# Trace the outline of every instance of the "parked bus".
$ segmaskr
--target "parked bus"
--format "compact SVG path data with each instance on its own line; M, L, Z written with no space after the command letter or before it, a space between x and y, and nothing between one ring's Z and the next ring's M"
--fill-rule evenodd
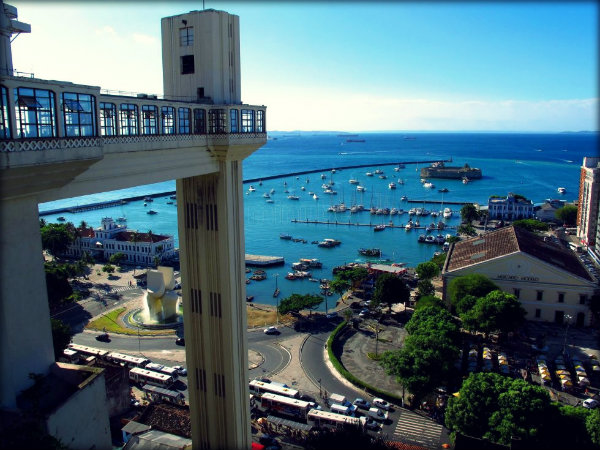
M321 410L311 409L307 415L307 424L320 428L337 429L343 428L349 426L364 426L366 422L366 418L364 417L357 418Z
M293 398L299 398L299 392L294 389L286 387L278 383L270 383L264 382L257 380L252 380L249 384L250 393L260 396L265 393L270 393L274 394L288 397Z
M70 343L68 347L72 350L85 357L92 356L101 359L105 359L109 352L108 350L104 350L97 348L78 344Z
M137 367L133 367L129 372L129 379L137 383L144 384L148 384L157 386L162 387L169 387L175 382L172 376Z
M159 364L155 363L149 363L144 366L146 369L169 375L176 379L178 378L179 373L177 369Z
M127 367L139 367L137 368L145 367L150 361L149 359L141 357L136 357L128 355L115 352L110 352L106 357L106 359L116 363L121 364Z
M311 406L310 402L271 393L264 393L260 399L257 399L258 409L264 412L269 413L274 412L295 418L295 419L306 420L308 412L311 410Z

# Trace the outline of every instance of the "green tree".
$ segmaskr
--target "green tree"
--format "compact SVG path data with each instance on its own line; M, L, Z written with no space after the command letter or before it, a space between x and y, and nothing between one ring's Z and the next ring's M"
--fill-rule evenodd
M363 267L353 267L355 268L350 268L343 270L337 272L335 276L338 279L348 281L354 285L358 284L364 280L368 277L368 270Z
M549 230L549 224L533 219L521 219L519 220L513 221L512 225L519 228L523 228L531 232L545 231Z
M391 304L402 303L406 303L410 298L410 289L406 284L403 279L394 274L388 273L384 273L378 277L375 283L375 287L372 299L372 305L376 306L382 303L387 303L391 312Z
M88 251L84 251L81 256L81 261L82 261L87 265L91 265L95 264L95 261L93 257Z
M415 310L417 310L430 306L441 308L445 308L443 301L439 298L432 295L426 295L428 296L423 296L418 299L415 306Z
M66 349L72 338L72 334L71 329L69 325L60 320L51 318L51 324L53 343L55 358L57 361L63 353L63 350Z
M461 224L457 229L457 233L462 235L471 236L475 236L477 233L474 227L469 223L465 224Z
M102 271L110 275L111 274L115 272L115 267L110 264L106 264L102 267Z
M474 220L478 220L480 215L478 210L473 203L468 203L463 205L460 211L460 214L463 222L470 223Z
M453 311L454 311L459 300L463 298L466 295L471 295L477 298L485 296L490 292L500 288L485 276L480 274L469 274L453 279L448 285L448 289L447 291Z
M66 302L68 302L73 293L72 288L68 281L68 272L63 264L61 265L53 263L45 263L44 266L48 299L49 305L51 310Z
M334 278L329 284L331 290L339 295L340 299L346 291L351 287L351 285L350 281L339 279L338 277L334 277Z
M577 216L577 207L572 205L565 205L564 207L560 208L555 211L555 217L568 226L573 226L576 224Z
M40 228L42 228L47 225L47 223L45 219L41 218L39 220L39 224Z
M428 279L420 279L417 284L417 294L419 298L423 296L431 296L435 295L435 288L432 282Z
M436 263L431 261L421 263L416 266L416 272L420 279L431 279L437 276L440 271L439 267Z
M88 225L86 221L84 220L83 219L80 223L79 228L83 230L87 229L88 227Z
M526 312L519 301L514 295L498 290L489 293L484 297L478 298L473 308L460 316L464 327L471 331L480 331L487 335L493 332L507 332L514 331L522 325L525 319Z
M280 315L284 315L290 313L297 314L301 311L306 309L313 310L317 308L324 300L321 296L309 294L302 295L298 294L292 294L291 296L282 300L279 304L278 310Z
M71 227L66 224L56 224L50 223L41 228L42 245L43 249L48 250L53 256L57 256L65 252L70 244L74 241L75 237Z
M443 252L435 256L434 255L430 261L431 262L437 265L439 271L441 271L445 263L447 254Z
M474 307L477 302L478 298L472 295L468 294L458 300L455 307L456 311L459 315L459 316L468 312Z
M110 264L117 265L121 265L122 261L126 259L126 255L125 254L121 252L117 252L110 256L109 261Z
M440 332L448 339L453 342L457 342L459 337L459 327L457 321L445 308L441 308L436 305L421 308L415 311L405 327L407 332L411 335L419 334L426 335Z
M591 440L596 446L600 446L600 408L596 408L596 409L590 412L586 420L586 428L588 433Z

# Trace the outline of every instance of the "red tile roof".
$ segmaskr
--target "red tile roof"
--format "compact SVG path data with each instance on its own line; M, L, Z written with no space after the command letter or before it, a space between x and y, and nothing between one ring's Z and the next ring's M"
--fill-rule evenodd
M453 244L450 249L444 267L444 272L453 271L499 257L519 252L523 252L554 266L590 281L594 280L577 257L571 250L560 247L550 242L545 242L542 237L518 227L508 226Z
M152 234L151 236L147 233L138 233L138 237L137 242L152 242L154 243L169 239L169 236L156 234ZM118 241L131 242L133 233L132 231L123 231L118 233L115 237Z

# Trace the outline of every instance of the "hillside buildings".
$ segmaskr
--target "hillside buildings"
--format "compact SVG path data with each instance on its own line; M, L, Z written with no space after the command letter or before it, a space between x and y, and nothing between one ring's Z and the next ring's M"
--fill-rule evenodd
M534 214L534 206L532 201L513 193L508 193L507 197L492 196L489 198L488 205L488 215L489 219L508 220L510 221L515 220L532 218Z
M485 275L504 291L516 295L527 312L526 319L530 320L560 323L567 321L578 326L589 326L593 317L589 309L589 301L598 288L597 281L587 270L574 253L523 229L510 226L452 244L449 250L442 272L444 298L448 284L453 278L473 273Z
M164 260L172 258L175 254L174 240L173 236L137 232L132 230L128 230L126 226L116 224L113 219L108 217L102 219L100 228L76 228L76 240L70 244L65 255L77 258L81 257L86 251L97 260L107 260L116 253L123 253L126 257L124 263L144 265L154 264L155 259Z

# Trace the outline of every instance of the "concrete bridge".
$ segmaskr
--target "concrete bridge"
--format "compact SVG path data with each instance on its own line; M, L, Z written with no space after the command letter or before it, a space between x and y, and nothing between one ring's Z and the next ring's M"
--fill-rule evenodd
M0 298L0 408L14 411L20 392L32 385L29 373L47 375L54 361L37 205L42 202L176 179L185 331L193 443L195 448L250 448L250 435L247 376L242 160L266 143L266 107L242 104L240 89L239 17L221 11L203 10L162 19L164 97L105 93L98 87L21 76L12 69L9 38L18 31L16 9L0 2L0 36L4 50L0 68L4 75L0 83ZM95 442L84 442L79 445L103 447L102 436ZM94 422L87 425L93 431Z

